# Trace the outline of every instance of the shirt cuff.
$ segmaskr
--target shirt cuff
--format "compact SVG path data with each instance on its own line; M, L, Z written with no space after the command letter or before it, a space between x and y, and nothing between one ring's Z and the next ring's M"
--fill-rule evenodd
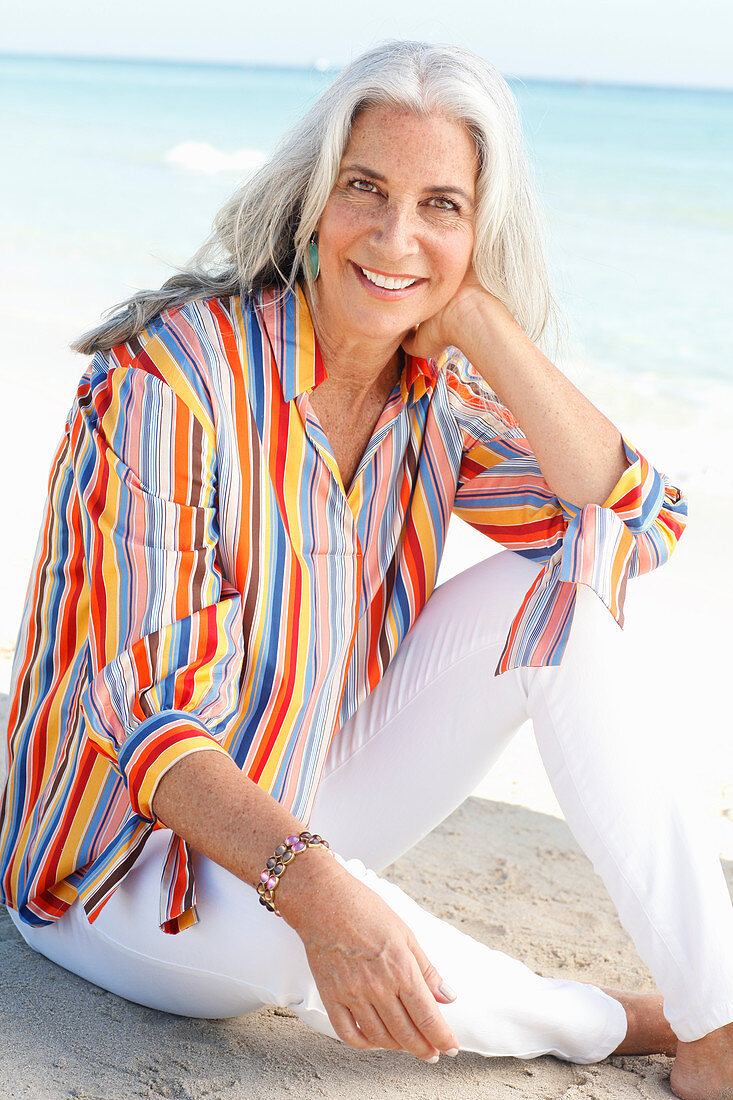
M624 438L623 444L628 466L602 506L611 510L635 533L642 532L653 524L665 500L667 482L662 474ZM681 494L678 489L670 487L677 500L681 499Z
M128 790L128 794L133 811L141 817L150 821L156 821L152 808L152 801L159 782L170 768L182 758L194 752L211 749L228 755L226 751L210 733L205 725L193 715L180 711L168 711L153 716L142 723L125 741L119 752L119 765Z
M686 504L679 490L669 485L663 475L624 439L623 443L628 465L603 505L590 504L583 507L559 500L568 521L562 544L546 563L528 592L511 625L505 645L495 671L496 676L512 668L559 665L566 647L572 623L578 584L585 584L595 592L619 624L623 626L623 607L628 576L639 571L637 545L646 532L654 525L665 506L685 516ZM658 555L654 565L667 558ZM677 541L674 537L669 552Z

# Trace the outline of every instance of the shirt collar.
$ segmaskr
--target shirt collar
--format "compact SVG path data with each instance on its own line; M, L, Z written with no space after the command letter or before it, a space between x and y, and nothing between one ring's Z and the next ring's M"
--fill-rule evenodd
M327 377L308 307L302 287L298 284L295 289L268 288L255 295L255 308L261 324L267 335L279 372L284 399L289 402L305 391L310 392ZM406 355L404 368L400 380L400 389L403 401L412 405L427 393L432 393L438 377L437 361Z
M435 359L426 359L405 354L405 366L401 377L400 384L403 401L413 404L426 394L431 394L436 384L439 371Z

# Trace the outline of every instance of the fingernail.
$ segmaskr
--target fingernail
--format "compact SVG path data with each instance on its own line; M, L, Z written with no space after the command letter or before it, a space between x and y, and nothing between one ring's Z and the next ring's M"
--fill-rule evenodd
M437 1054L425 1060L431 1064L436 1064L439 1060L439 1054Z
M439 988L439 992L445 997L450 1000L456 999L457 995L455 991L446 983L442 982Z
M448 1056L455 1057L458 1053L458 1048L452 1048L443 1052Z

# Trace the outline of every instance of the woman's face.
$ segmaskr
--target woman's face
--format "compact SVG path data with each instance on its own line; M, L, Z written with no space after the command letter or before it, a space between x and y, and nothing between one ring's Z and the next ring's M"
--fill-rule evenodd
M337 180L318 225L320 276L315 285L317 312L331 340L400 341L410 328L437 313L455 294L470 266L474 241L474 212L478 163L474 143L464 127L440 115L421 119L413 114L377 106L364 111L356 118Z

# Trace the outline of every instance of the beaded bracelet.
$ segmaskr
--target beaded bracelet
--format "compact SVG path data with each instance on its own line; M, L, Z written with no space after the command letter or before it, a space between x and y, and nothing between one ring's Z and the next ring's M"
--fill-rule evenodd
M266 862L266 869L260 874L260 881L257 885L260 903L265 906L276 915L281 916L280 912L275 904L273 895L281 877L287 866L297 854L311 847L325 847L333 857L334 853L326 841L318 835L305 831L297 835L291 835L286 838L285 842L277 847L273 855Z

